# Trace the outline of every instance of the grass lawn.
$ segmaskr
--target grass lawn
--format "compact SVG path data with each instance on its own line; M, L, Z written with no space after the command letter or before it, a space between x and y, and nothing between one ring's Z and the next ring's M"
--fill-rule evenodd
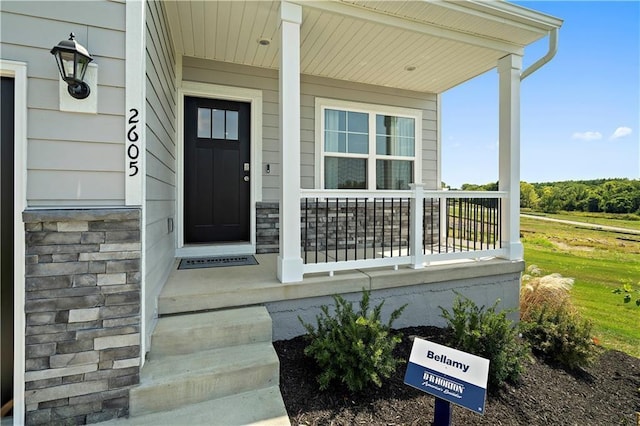
M527 266L534 264L541 268L546 274L557 272L566 277L573 277L575 282L572 292L572 300L585 317L593 322L595 336L603 347L618 349L640 358L640 309L632 303L624 304L622 295L612 294L612 290L621 286L626 280L637 284L640 280L640 235L593 230L566 224L523 218L521 224L522 239L525 249L525 259ZM611 219L604 215L589 214L591 223L634 229L640 228L640 222L635 220ZM561 219L586 222L585 216L564 213L559 215L548 215Z

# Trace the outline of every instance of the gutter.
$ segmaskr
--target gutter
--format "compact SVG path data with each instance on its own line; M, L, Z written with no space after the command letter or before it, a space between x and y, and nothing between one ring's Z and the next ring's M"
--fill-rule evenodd
M549 33L549 45L548 52L541 58L531 65L521 73L520 79L521 81L539 69L547 63L554 57L557 52L558 44L558 28L553 28Z

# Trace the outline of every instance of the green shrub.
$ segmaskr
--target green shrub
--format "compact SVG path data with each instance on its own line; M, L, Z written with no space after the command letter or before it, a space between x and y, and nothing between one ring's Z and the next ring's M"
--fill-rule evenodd
M491 307L479 307L471 300L458 294L454 302L451 313L440 306L442 316L448 323L448 345L462 351L470 353L490 360L488 384L488 390L494 391L501 387L505 382L516 382L524 370L523 361L528 352L526 344L518 339L517 327L507 317L508 311L496 312L499 300Z
M529 315L527 321L522 321L520 325L523 337L531 344L533 353L541 358L558 363L570 369L587 366L591 364L595 355L595 347L591 333L591 323L580 318L577 312L568 305L549 305L545 304L532 311Z
M390 333L392 323L400 316L406 305L393 312L387 324L383 324L380 319L383 301L372 310L369 310L369 292L364 290L358 311L354 311L352 303L346 301L339 295L334 295L335 314L331 315L327 306L321 306L322 314L317 316L317 329L299 318L308 333L306 337L309 343L304 352L308 356L314 359L322 371L317 378L321 390L327 389L332 382L339 381L346 385L350 391L358 392L364 390L372 383L381 388L383 378L390 378L401 360L393 357L393 349L402 339Z

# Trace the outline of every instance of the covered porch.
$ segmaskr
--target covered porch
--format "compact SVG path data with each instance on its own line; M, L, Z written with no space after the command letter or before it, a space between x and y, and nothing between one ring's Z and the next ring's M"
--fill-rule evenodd
M556 31L562 21L504 2L361 2L351 1L188 2L166 1L167 17L178 59L177 80L186 87L194 82L208 81L206 63L229 64L229 71L244 66L265 70L255 75L258 80L277 72L277 115L259 119L275 121L277 147L266 147L263 141L252 147L261 151L252 157L251 168L251 229L257 228L256 205L265 200L278 203L277 250L262 261L273 264L267 273L279 283L307 283L317 279L333 279L383 267L387 271L430 269L440 261L468 261L475 266L478 259L495 258L518 262L524 254L519 238L520 81L538 66L522 71L523 47L548 35L554 45ZM413 184L408 188L381 188L369 183L362 189L329 189L324 180L323 139L317 102L313 111L313 97L301 90L301 79L318 78L379 88L387 92L422 93L433 105L434 117L418 116L424 123L415 136L422 139L415 157ZM441 153L439 113L441 93L495 67L499 74L499 192L469 193L440 191ZM177 195L178 254L206 252L190 246L183 239L182 199ZM257 251L254 233L243 249L230 249L229 254ZM268 94L252 97L253 104L267 102ZM188 75L183 63L199 70ZM215 247L217 253L223 254L226 244ZM183 184L179 164L177 182Z

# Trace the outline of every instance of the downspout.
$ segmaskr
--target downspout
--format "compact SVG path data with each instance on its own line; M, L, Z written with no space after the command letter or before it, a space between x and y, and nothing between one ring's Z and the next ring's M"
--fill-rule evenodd
M550 61L555 55L557 51L558 43L558 28L553 28L549 34L549 47L548 51L545 55L530 66L521 73L520 79L521 81L536 71Z

